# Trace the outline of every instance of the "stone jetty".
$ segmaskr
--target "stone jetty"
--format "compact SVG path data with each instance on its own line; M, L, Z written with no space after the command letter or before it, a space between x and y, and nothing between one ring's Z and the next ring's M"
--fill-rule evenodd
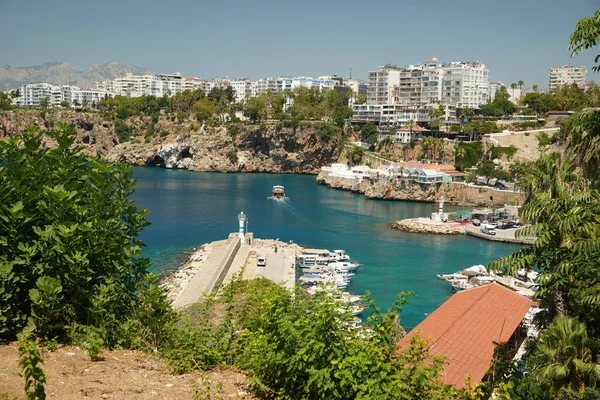
M252 233L246 233L245 241L241 244L238 233L231 233L227 239L204 244L194 250L180 268L162 278L161 285L167 290L168 296L175 308L182 308L199 301L222 285L231 281L236 275L240 275L244 279L252 279L262 276L277 283L282 283L291 289L295 283L295 262L296 256L301 250L300 246L275 240L254 239ZM258 256L265 257L267 261L265 266L257 266L257 260Z

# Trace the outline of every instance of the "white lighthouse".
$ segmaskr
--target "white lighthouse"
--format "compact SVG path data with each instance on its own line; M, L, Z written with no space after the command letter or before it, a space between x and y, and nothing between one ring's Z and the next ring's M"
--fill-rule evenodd
M443 205L444 207L444 198L442 194L439 199L439 220L443 222L444 220Z
M244 227L246 222L246 218L247 218L243 211L238 215L239 225L239 233L240 241L243 245L244 241Z

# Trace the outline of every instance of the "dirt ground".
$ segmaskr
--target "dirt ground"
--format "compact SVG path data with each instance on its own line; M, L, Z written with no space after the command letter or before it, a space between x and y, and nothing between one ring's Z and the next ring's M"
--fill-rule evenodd
M246 375L231 370L219 369L204 373L177 375L170 374L165 364L151 356L138 352L125 350L105 351L101 354L102 361L92 362L85 352L77 347L64 347L52 352L44 351L42 356L44 360L43 368L47 377L46 394L48 399L226 399L259 399L250 394ZM0 346L0 396L7 393L10 400L15 396L19 399L24 399L24 380L18 368L18 352L16 343Z

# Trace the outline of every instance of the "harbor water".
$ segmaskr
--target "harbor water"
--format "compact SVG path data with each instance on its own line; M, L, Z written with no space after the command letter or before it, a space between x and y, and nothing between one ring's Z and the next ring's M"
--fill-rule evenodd
M142 253L153 261L153 272L159 273L178 267L186 251L205 243L225 238L238 227L237 215L242 209L248 217L248 229L258 238L292 241L311 248L344 249L356 261L362 264L346 290L359 294L369 290L384 311L390 306L398 292L410 290L416 292L402 312L402 324L408 328L415 326L452 294L448 283L437 279L435 274L450 273L475 264L483 264L517 250L519 245L491 242L468 236L419 235L390 229L389 223L396 220L427 215L437 211L438 204L375 200L367 199L362 195L329 188L315 183L315 176L299 175L202 173L154 168L136 168L137 188L133 197L140 207L150 209L148 220L153 224L144 230L142 237L147 246ZM286 200L280 201L269 199L273 185L285 186ZM459 208L446 207L446 211L459 210Z

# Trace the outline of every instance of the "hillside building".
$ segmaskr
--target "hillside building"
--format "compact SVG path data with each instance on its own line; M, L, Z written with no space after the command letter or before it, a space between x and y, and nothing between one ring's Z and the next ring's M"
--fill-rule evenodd
M580 88L584 90L587 88L587 67L583 66L572 66L570 63L565 66L550 69L549 74L549 90L555 89L564 85L576 84Z

